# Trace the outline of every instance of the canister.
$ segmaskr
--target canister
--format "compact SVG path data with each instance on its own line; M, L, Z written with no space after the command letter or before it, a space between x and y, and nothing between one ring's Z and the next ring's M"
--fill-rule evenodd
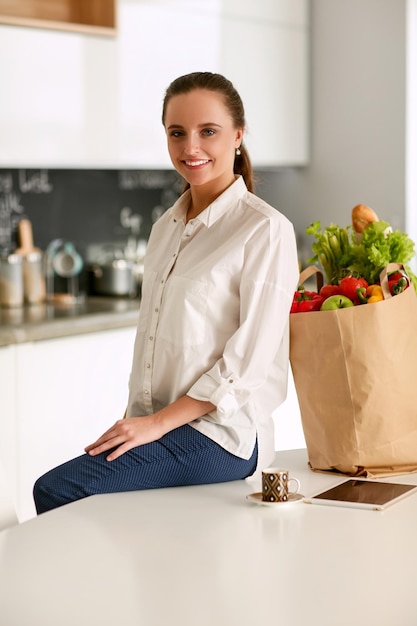
M0 257L0 306L7 307L15 307L22 306L24 301L24 294L22 256L14 253Z
M37 304L45 300L46 293L45 278L43 264L43 257L42 252L35 251L25 255L23 258L23 273L24 295L24 301L30 304Z

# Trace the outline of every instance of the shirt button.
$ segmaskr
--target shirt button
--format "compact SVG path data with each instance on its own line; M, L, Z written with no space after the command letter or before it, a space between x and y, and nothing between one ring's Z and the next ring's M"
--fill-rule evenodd
M157 307L155 307L155 312L158 313L159 312L159 308Z
M145 395L149 395L149 390L145 389L144 392Z
M153 341L153 336L149 336L149 340L152 341Z
M146 367L149 369L151 367L150 363L146 363Z

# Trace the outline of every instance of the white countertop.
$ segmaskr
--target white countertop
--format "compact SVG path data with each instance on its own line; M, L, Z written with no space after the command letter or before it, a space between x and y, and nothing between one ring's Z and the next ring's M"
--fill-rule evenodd
M287 626L415 626L417 622L417 598L415 578L417 559L417 496L412 495L383 512L297 503L267 507L248 502L245 496L261 488L254 480L203 486L177 488L91 497L51 512L0 533L0 623L4 626L165 626L262 626L268 624ZM307 496L343 480L341 476L313 472L308 468L306 450L277 452L276 462L301 480L301 493ZM417 484L417 474L393 477L389 481Z

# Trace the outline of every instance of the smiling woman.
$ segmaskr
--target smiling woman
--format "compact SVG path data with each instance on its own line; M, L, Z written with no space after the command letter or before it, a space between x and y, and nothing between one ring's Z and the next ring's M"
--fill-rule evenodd
M243 143L245 120L242 101L230 81L218 74L195 73L175 79L166 92L163 111L169 153L174 167L186 181L186 190L172 207L154 224L148 243L144 267L141 306L129 386L129 398L125 416L85 449L86 453L41 477L35 485L35 503L39 513L92 494L243 479L269 464L275 455L273 412L286 397L289 354L289 312L299 275L294 230L287 218L252 193L253 175L250 161Z

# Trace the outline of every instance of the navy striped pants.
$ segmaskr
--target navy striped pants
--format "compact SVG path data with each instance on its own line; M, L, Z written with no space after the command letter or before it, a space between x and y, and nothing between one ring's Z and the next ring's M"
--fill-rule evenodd
M243 479L254 473L257 461L257 444L249 460L242 459L228 452L215 442L187 424L171 431L157 441L133 448L109 463L105 458L110 454L110 450L93 457L86 454L69 461L46 473L36 481L34 488L34 497L36 509L39 514L71 502L91 495L177 486L213 483Z

